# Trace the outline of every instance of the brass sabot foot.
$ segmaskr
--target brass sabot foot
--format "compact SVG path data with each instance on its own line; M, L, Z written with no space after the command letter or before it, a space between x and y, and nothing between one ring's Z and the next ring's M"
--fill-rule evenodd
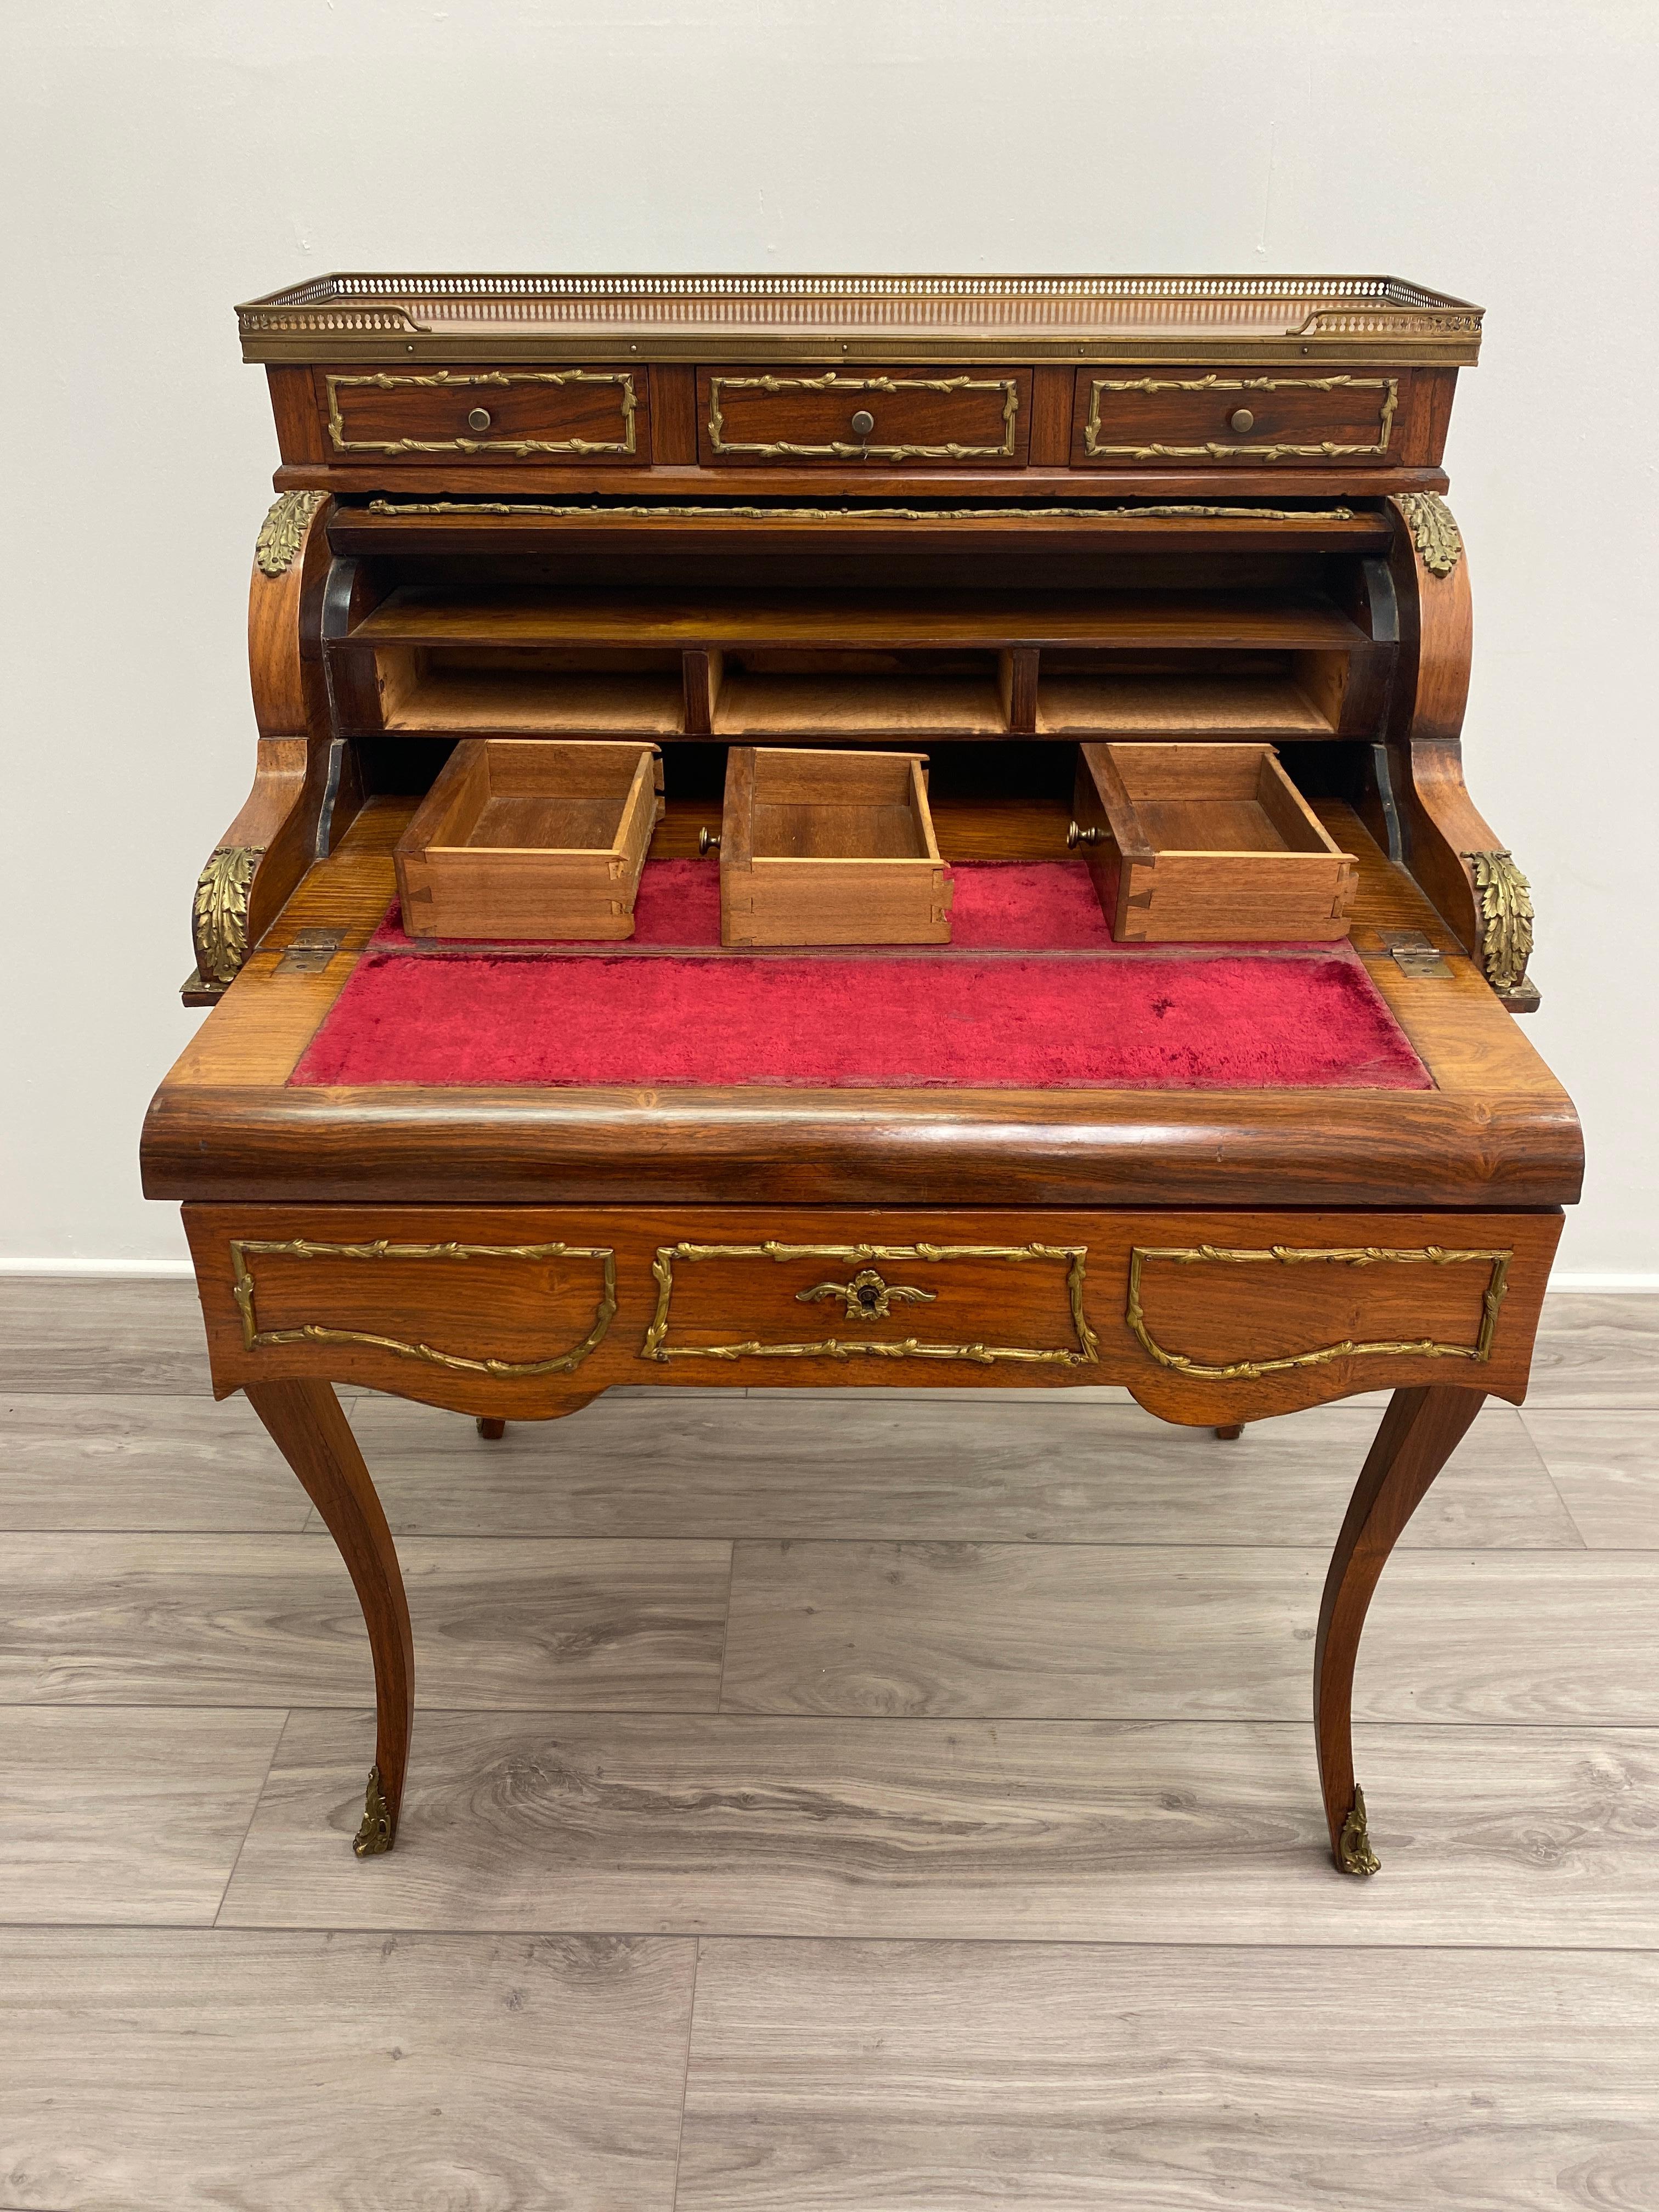
M367 1784L363 1817L353 1843L354 1853L361 1858L389 1851L392 1846L392 1828L390 1811L384 1793L378 1764L371 1767Z
M1370 1845L1364 1791L1356 1785L1353 1805L1345 1821L1338 1844L1337 1860L1341 1871L1352 1876L1370 1876L1380 1870L1380 1862Z

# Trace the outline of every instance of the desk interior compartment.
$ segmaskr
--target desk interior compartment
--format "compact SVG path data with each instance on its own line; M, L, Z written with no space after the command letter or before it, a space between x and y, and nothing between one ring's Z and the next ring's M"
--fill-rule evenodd
M726 738L808 737L866 738L878 733L896 739L998 736L1007 730L1011 654L988 649L921 650L886 647L777 649L744 644L708 654L709 719L712 733Z
M411 733L489 733L627 732L652 737L678 734L683 721L681 656L677 650L470 644L380 645L373 656L373 690L359 714L369 726Z
M457 745L396 848L395 863L404 930L412 936L466 939L622 939L633 935L635 901L646 854L663 808L661 759L656 747L635 743L466 739Z
M1358 879L1357 862L1338 848L1291 781L1270 744L1188 743L1174 744L1080 744L1079 750L1074 810L1076 837L1087 855L1097 895L1117 942L1330 942L1347 937Z
M1341 727L1350 657L1342 651L1141 651L1044 650L1036 692L1036 732L1048 737L1301 740L1328 738Z
M734 747L728 753L720 848L721 939L726 945L792 945L945 944L950 941L952 885L938 849L927 801L926 756L905 753Z

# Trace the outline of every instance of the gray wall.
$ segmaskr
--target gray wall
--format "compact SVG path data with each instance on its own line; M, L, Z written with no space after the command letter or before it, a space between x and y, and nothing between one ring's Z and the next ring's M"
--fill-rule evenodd
M1290 0L962 0L956 5L815 0L427 5L12 0L0 13L4 61L3 252L5 748L3 1191L0 1255L42 1260L160 1260L183 1251L173 1213L138 1197L135 1142L148 1095L198 1019L178 1007L195 872L246 793L254 738L241 645L246 571L276 455L262 377L239 364L230 303L327 268L1395 270L1487 306L1486 363L1462 379L1448 461L1475 583L1479 641L1465 748L1474 797L1534 883L1545 1009L1530 1030L1584 1111L1594 1165L1562 1261L1580 1279L1659 1268L1653 1125L1654 550L1655 159L1659 13L1648 0L1407 0L1378 7Z

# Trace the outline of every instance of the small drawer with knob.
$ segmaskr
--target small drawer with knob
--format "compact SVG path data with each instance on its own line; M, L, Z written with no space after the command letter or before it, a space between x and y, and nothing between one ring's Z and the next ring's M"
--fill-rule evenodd
M645 374L639 368L579 367L319 373L326 453L331 459L410 463L432 460L483 464L650 461Z
M846 467L1024 466L1030 445L1030 370L975 365L850 370L716 368L698 371L700 453L706 465L833 464Z
M1420 457L1405 450L1405 413L1410 376L1380 369L1326 374L1295 371L1192 370L1173 364L1139 374L1130 367L1079 374L1077 382L1072 459L1076 466L1406 465Z

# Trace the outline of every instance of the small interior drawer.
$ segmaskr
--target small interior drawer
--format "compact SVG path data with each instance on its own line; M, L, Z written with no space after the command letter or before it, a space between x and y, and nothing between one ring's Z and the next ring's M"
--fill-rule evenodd
M637 369L584 367L552 369L321 373L321 396L330 456L415 463L433 457L493 465L518 460L649 460L643 380Z
M490 939L621 939L633 935L635 902L647 849L663 809L661 759L656 747L635 744L469 739L459 744L396 848L395 863L404 932L414 937Z
M1316 376L1293 374L1255 375L1226 370L1186 374L1175 366L1167 374L1082 375L1078 378L1073 428L1073 464L1117 466L1171 462L1269 464L1399 461L1396 433L1403 380L1379 371Z
M720 847L721 937L723 944L784 945L944 944L950 942L952 886L939 852L927 803L925 756L908 754L733 747L728 752Z
M1117 942L1332 942L1347 937L1358 881L1357 862L1338 848L1286 775L1271 745L1186 744L1082 744L1079 749L1073 834L1087 856L1102 906Z
M969 368L897 369L859 374L829 370L768 373L740 369L705 369L697 374L702 459L711 463L801 462L1024 465L1029 447L1030 371L977 365Z

